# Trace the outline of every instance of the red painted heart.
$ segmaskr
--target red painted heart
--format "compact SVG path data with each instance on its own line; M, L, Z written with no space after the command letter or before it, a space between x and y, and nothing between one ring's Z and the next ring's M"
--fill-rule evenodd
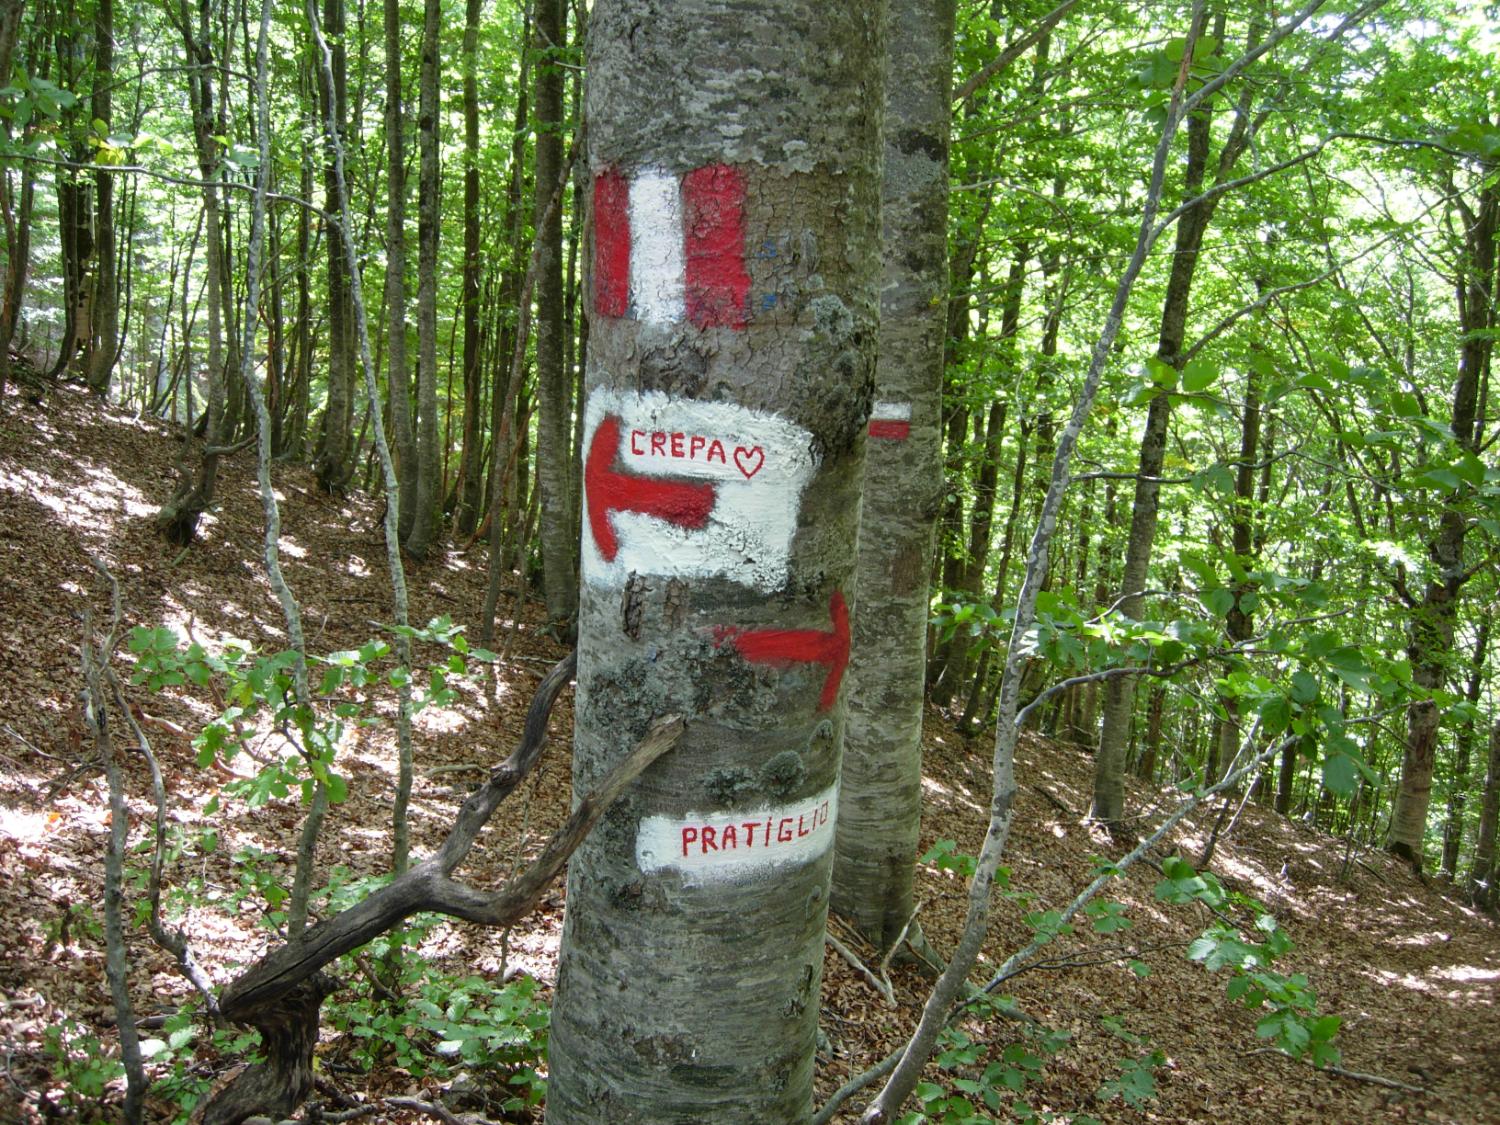
M736 447L733 454L735 462L740 471L747 479L752 478L759 472L765 462L765 456L761 447L758 445L748 448L741 446Z

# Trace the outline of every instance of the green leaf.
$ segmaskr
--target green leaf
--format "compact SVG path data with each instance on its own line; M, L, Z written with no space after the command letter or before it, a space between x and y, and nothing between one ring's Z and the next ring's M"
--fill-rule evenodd
M1360 773L1358 765L1348 754L1337 753L1327 756L1323 763L1323 784L1331 792L1346 799L1352 797L1357 787Z
M1318 679L1312 674L1304 669L1298 669L1293 675L1291 681L1291 697L1297 704L1305 706L1312 703L1317 699L1320 688Z
M1231 590L1225 587L1220 587L1209 591L1203 595L1203 601L1207 609L1216 616L1226 616L1235 604L1235 595Z
M1279 734L1289 726L1292 718L1292 704L1286 696L1275 695L1264 702L1260 709L1264 732L1269 735Z
M1181 386L1184 391L1191 394L1201 393L1213 385L1220 375L1218 366L1198 357L1191 361L1183 368L1181 375Z

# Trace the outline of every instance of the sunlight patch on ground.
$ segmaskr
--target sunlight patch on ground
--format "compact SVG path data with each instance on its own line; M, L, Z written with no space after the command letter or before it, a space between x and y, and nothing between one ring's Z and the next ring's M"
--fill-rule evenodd
M1278 881L1271 879L1261 870L1249 864L1239 861L1229 854L1217 854L1213 865L1222 873L1251 884L1258 895L1264 898L1276 895L1283 890Z
M1470 965L1455 965L1446 967L1436 967L1430 971L1429 975L1457 983L1492 982L1500 981L1500 969L1493 969Z
M413 729L430 734L450 734L459 732L470 724L470 720L455 708L428 708L413 718Z
M356 577L367 578L371 576L371 571L365 560L357 555L349 555L345 568L348 573Z

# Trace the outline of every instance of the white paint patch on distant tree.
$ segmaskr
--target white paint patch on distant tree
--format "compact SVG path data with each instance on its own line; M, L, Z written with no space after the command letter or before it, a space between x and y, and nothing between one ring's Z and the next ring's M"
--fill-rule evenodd
M823 855L832 844L837 810L837 785L812 796L785 806L764 806L740 811L691 814L685 817L649 816L642 819L637 832L636 861L642 873L677 870L688 883L728 881L806 863Z
M641 169L632 179L629 186L631 294L635 314L642 322L675 323L685 319L685 273L680 182L677 176L659 169Z
M660 392L634 393L600 389L591 396L585 410L583 576L591 584L618 586L632 573L688 578L719 576L766 593L784 586L802 495L817 465L810 432L784 418L727 403L707 403L670 397Z

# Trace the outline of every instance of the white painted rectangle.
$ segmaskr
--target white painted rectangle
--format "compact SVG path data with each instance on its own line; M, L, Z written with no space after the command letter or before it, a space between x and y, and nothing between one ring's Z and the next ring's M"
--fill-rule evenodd
M720 812L682 817L648 816L640 821L636 843L637 866L646 874L672 869L681 873L685 881L693 884L740 879L806 863L823 856L832 844L837 813L837 784L815 795L785 806L765 806L734 812Z
M674 323L685 319L685 272L680 185L676 175L657 169L642 169L632 179L629 186L631 296L636 317L643 322Z

